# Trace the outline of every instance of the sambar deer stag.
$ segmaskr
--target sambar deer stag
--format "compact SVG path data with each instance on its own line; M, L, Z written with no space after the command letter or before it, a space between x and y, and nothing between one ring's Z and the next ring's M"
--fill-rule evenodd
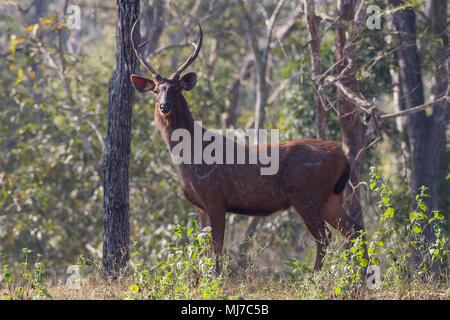
M268 216L275 212L293 207L303 219L308 229L316 240L317 248L314 270L319 270L322 266L326 248L330 240L330 232L325 223L326 222L350 239L356 237L363 228L355 223L346 213L342 205L343 192L350 176L350 165L341 147L335 142L310 139L277 143L279 154L279 171L274 175L261 175L261 163L228 164L224 162L209 164L202 160L199 164L192 161L188 163L174 163L185 197L198 210L201 227L211 226L213 250L217 256L216 265L217 274L221 272L220 258L223 246L226 217L226 212L252 216ZM182 92L194 89L198 76L193 72L180 76L196 59L202 46L203 32L199 23L199 39L194 52L179 69L168 78L161 77L149 63L145 61L140 50L144 44L136 46L133 40L134 30L138 19L133 26L131 33L132 45L139 60L152 75L153 80L134 74L130 77L136 90L142 93L151 92L157 97L154 112L155 122L170 152L176 147L171 135L178 129L186 130L194 137L194 131L200 129L194 120ZM244 145L245 157L248 161L250 151L254 148L259 149L262 145ZM212 142L202 141L200 147L202 152ZM224 142L228 137L215 135ZM194 151L194 139L189 142ZM206 128L200 127L202 133L206 132ZM266 144L266 148L274 146ZM223 154L224 160L227 155Z

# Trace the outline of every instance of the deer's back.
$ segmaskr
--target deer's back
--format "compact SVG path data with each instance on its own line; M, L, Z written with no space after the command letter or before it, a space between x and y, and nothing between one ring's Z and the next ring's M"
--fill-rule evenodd
M227 212L249 215L268 215L276 211L288 209L296 201L310 202L312 206L325 201L338 181L346 165L346 158L340 146L333 141L305 140L297 140L279 143L279 159L272 159L272 161L279 161L279 170L274 175L261 175L261 168L269 165L253 164L242 164L184 165L177 167L185 197L199 209L220 204L225 207ZM247 152L257 146L245 147ZM269 151L271 146L267 145Z
M309 202L313 205L319 206L321 202L325 202L342 174L347 162L344 153L337 143L330 141L323 142L318 140L298 140L279 143L279 171L273 175L261 175L260 169L262 165L248 165L223 167L227 182L224 190L227 210L231 212L250 215L267 215L276 211L288 209L295 201Z

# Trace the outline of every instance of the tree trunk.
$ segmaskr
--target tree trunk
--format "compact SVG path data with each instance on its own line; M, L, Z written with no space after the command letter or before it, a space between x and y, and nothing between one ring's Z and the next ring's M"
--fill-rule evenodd
M447 0L432 0L432 29L437 44L434 52L435 74L435 82L432 92L435 98L445 97L449 82L449 56L450 52L449 45L449 40L447 31L448 11L448 4ZM445 148L446 131L450 118L450 112L448 106L448 101L436 107L433 111L435 125L434 129L439 140L442 140L442 145L437 149L440 156ZM444 169L438 170L437 180L440 177L444 177L446 174L448 163L442 161L441 165ZM440 204L439 198L436 201L438 208ZM438 197L437 191L435 195L437 199Z
M437 195L439 156L442 151L447 123L446 106L442 105L434 107L429 115L425 110L409 116L406 123L412 161L412 177L411 185L413 193L412 204L416 207L416 195L420 193L419 188L423 186L428 188L427 193L431 196L423 199L427 207L427 216L431 216L433 210L437 210ZM393 22L394 28L397 33L396 38L399 49L397 57L400 69L401 87L405 106L407 109L424 103L423 84L421 74L420 58L416 47L416 17L414 11L408 7L393 13ZM442 1L433 1L434 13L432 31L444 41L441 46L437 45L435 54L436 76L436 85L433 90L438 97L444 95L447 85L447 80L445 68L446 50L448 43L445 32L446 20L446 0ZM426 243L434 240L434 234L431 225L424 225L423 229ZM414 256L416 265L420 265L424 262L421 254L416 251ZM399 0L390 0L391 5L398 6L404 3ZM435 266L429 264L429 269L436 271Z
M109 83L108 117L107 134L104 152L104 226L103 249L103 264L105 276L116 278L120 270L127 264L129 256L129 167L131 136L131 123L134 92L130 77L138 68L138 62L131 45L130 33L133 24L139 16L140 8L139 0L117 0L116 53L116 69ZM139 34L138 25L135 33ZM138 43L138 38L134 43Z
M399 117L395 118L397 130L399 131L400 135L400 148L402 155L401 161L404 171L404 179L410 183L411 172L408 163L410 156L409 146L407 142L406 123L407 117ZM394 63L389 63L389 73L391 78L392 86L392 95L395 111L396 112L404 111L406 109L403 97L402 87L400 83L401 79L399 72L396 67ZM386 38L387 43L392 46L394 45L394 35L388 34ZM388 28L392 29L392 20L387 20ZM394 59L397 60L397 52L394 52Z
M158 42L164 28L164 1L160 0L158 1L154 1L153 5L149 5L143 10L141 22L142 22L142 33L145 34L145 37L148 41L147 45L143 49L145 50L144 55L148 56L149 54L154 52L157 48Z
M345 194L347 199L345 204L349 215L360 227L364 227L363 216L360 201L360 194L358 186L360 179L363 155L359 152L365 147L366 139L366 128L362 121L359 108L353 104L339 88L337 90L337 103L339 114L339 118L343 139L343 147L349 160L351 168L350 182L346 189ZM347 43L349 30L346 29L345 25L354 20L355 0L346 1L340 0L337 3L337 9L342 25L336 27L336 58L338 62L337 68L338 73L342 73L342 83L356 94L359 94L359 87L356 78L355 49L355 45Z
M321 86L319 81L322 71L322 64L320 48L321 38L319 35L319 30L320 20L315 14L314 0L305 0L304 3L306 19L307 19L307 26L310 37L310 44L312 71L312 80L315 88L314 92L315 96L316 112L316 131L317 139L323 140L327 140L327 134L326 111L324 107L321 95L319 90Z
M265 106L266 106L268 90L265 78L266 74L266 65L256 63L256 92L255 115L255 125L254 127L256 136L255 137L256 143L259 143L258 139L258 135L259 129L263 128L264 123L265 119Z

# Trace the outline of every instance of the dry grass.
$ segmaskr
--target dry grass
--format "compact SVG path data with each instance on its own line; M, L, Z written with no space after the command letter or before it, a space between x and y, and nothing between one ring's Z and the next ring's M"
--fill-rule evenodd
M314 275L308 274L296 281L282 280L251 270L243 271L240 276L222 278L220 282L220 293L207 299L234 299L257 300L318 300L339 299L362 300L450 300L450 287L448 281L435 282L416 279L412 281L399 281L384 285L379 289L370 290L363 284L356 284L349 287L345 294L336 295L333 275L327 270ZM65 285L65 280L44 280L42 285L51 297L47 297L28 287L24 287L24 299L82 300L107 300L142 299L140 293L130 294L130 288L135 283L132 276L124 276L115 281L104 281L97 274L88 277L78 288L70 289ZM11 288L4 287L0 289L0 299L18 299L13 293L18 289L18 285L12 284ZM190 289L191 291L189 299L205 299L201 294L196 294L196 288L194 284ZM162 299L173 299L170 294ZM179 296L175 299L184 299Z

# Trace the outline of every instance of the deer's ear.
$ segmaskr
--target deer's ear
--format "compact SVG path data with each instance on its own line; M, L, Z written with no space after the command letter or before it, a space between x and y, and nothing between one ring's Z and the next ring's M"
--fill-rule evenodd
M155 82L145 77L143 77L139 75L134 74L132 75L131 76L131 80L135 89L140 92L143 93L149 91L153 91L155 87Z
M192 90L195 86L197 81L197 76L195 72L191 72L184 75L179 82L181 87L182 88L187 91L188 91Z

